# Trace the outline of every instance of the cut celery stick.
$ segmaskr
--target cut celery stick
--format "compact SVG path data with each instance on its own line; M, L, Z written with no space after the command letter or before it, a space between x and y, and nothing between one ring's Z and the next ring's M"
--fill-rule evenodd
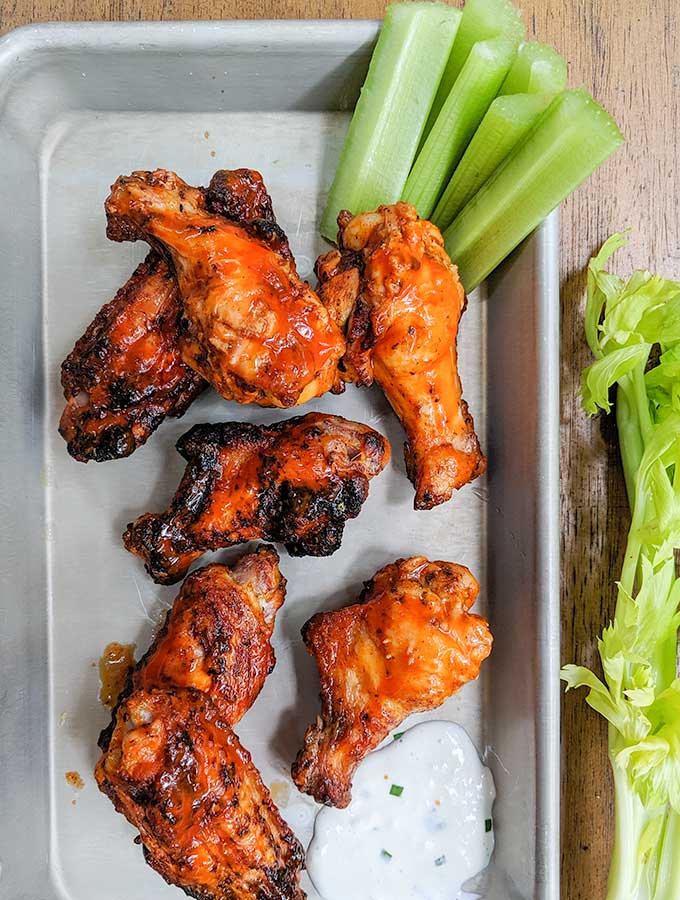
M583 90L568 90L557 95L526 137L511 153L444 233L445 249L459 269L459 274L466 291L472 291L540 222L554 208L597 168L623 141L623 136L610 115Z
M502 84L516 53L515 43L500 37L476 43L470 52L468 58L416 160L407 180L402 199L414 205L422 218L429 218L444 188L479 124Z
M459 10L442 3L416 2L394 4L388 8L364 85L349 127L320 227L321 234L333 241L337 234L336 218L342 208L356 213L372 209L382 203L396 202L400 197L417 151L423 128L450 52L462 15Z
M519 141L525 136L556 93L565 89L567 74L566 62L552 47L535 42L522 43L498 96L491 105L464 154L434 212L432 220L441 230L446 228L465 205L472 198Z
M525 94L495 98L485 115L439 201L432 216L432 222L443 231L451 223L458 213L479 190L518 142L526 135L553 98L552 94Z
M526 42L520 46L514 62L500 90L499 95L509 95L527 93L555 94L565 89L567 78L567 63L553 47L536 42Z
M464 6L462 20L426 125L425 136L430 132L451 90L465 63L474 44L496 37L502 36L519 46L524 37L524 28L519 10L508 0L467 0Z

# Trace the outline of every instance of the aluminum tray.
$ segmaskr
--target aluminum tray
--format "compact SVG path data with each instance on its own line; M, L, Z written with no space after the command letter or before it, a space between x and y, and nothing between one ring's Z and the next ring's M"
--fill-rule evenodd
M102 202L114 177L136 168L169 167L193 183L205 183L216 168L248 165L262 170L304 275L322 247L315 225L379 25L357 21L57 25L24 28L0 40L0 142L3 209L0 225L3 426L0 430L3 560L0 606L0 896L9 900L141 900L181 896L144 865L131 828L96 789L91 773L97 755L96 737L109 715L99 704L96 661L107 641L120 640L146 648L155 624L177 589L155 587L120 542L121 529L135 514L163 505L183 468L173 441L196 421L227 419L273 420L279 413L226 404L210 392L181 421L170 421L130 460L83 466L70 459L56 430L60 410L59 363L98 308L128 276L144 248L106 242ZM558 518L558 227L554 215L470 301L460 339L462 381L490 461L490 474L433 512L415 513L401 458L402 433L380 392L355 390L308 405L365 420L388 434L394 450L392 466L373 485L361 517L348 524L343 548L329 560L281 560L291 590L276 627L277 668L238 730L301 840L309 838L315 805L288 787L287 770L317 704L317 676L299 638L299 628L312 612L354 599L361 582L394 557L419 552L468 564L482 581L481 608L491 620L497 644L479 682L467 686L432 717L453 718L467 727L493 769L499 793L495 809L496 850L488 881L488 900L557 900L559 855ZM78 793L64 781L67 769L81 772L86 786Z

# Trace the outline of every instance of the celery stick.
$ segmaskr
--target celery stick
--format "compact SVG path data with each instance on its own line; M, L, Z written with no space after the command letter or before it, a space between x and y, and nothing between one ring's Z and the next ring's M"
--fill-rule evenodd
M473 290L542 220L554 208L584 180L622 143L623 138L613 118L583 90L566 90L555 98L526 137L510 154L444 233L445 246L453 262L457 264L463 285L468 292Z
M321 234L333 241L337 233L336 217L344 207L355 213L372 209L382 203L392 203L399 199L415 156L423 129L462 16L459 10L442 3L416 2L394 4L388 8L363 88L349 127L320 227Z
M565 60L550 46L536 42L526 42L520 46L515 60L500 90L499 95L508 95L524 93L555 94L565 89L567 78L567 65Z
M553 98L552 94L519 94L514 96L498 97L494 100L468 146L447 187L439 201L432 216L432 221L442 230L446 228L466 204L479 190L518 142L526 135Z
M433 222L441 229L448 227L458 213L482 186L518 142L525 136L556 93L566 88L567 66L562 57L551 47L535 42L527 42L521 46L497 97L491 105L463 156L433 214Z
M508 0L467 0L464 6L462 20L449 58L440 83L425 130L425 136L431 130L451 90L465 63L474 44L499 36L504 36L518 47L524 37L524 28L519 10Z
M440 195L484 115L497 93L513 61L516 51L516 45L502 37L476 43L470 52L467 60L419 154L407 180L402 199L414 205L422 218L430 217Z

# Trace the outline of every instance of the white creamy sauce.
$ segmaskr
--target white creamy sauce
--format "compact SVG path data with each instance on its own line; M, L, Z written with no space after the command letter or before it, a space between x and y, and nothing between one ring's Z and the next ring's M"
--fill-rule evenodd
M449 722L429 721L413 727L364 759L354 777L351 804L345 809L323 808L316 817L314 835L307 853L307 871L315 887L324 900L346 900L356 896L360 885L362 900L455 900L463 896L462 885L488 865L493 848L492 807L496 791L491 773L482 763L474 745L462 727Z

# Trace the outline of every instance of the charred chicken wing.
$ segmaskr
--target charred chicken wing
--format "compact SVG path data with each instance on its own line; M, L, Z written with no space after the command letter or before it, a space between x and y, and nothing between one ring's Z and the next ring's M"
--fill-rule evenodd
M67 442L69 453L79 461L103 461L127 456L144 443L166 416L181 416L207 383L180 356L178 342L181 314L181 303L174 274L165 260L152 251L113 299L101 309L62 365L62 384L67 402L58 429Z
M291 555L327 556L340 547L345 521L358 515L368 494L369 480L381 471L389 459L389 446L385 438L369 427L332 415L312 413L268 426L239 423L195 426L177 442L177 449L188 462L182 481L166 513L147 513L128 526L123 538L126 548L142 559L155 582L167 584L181 580L192 562L208 550L215 550L242 542L259 539L283 542Z
M352 217L347 211L339 214L339 248L319 258L316 269L320 282L320 296L337 323L346 330L347 350L342 363L344 379L366 386L378 381L406 430L405 458L408 474L416 489L415 508L428 509L451 498L453 492L484 472L486 465L467 405L463 399L457 367L456 343L459 321L465 306L465 296L456 269L445 252L441 232L430 222L419 219L414 208L404 202Z
M193 689L179 688L172 690L136 690L119 705L113 733L95 772L100 789L109 796L116 808L139 830L146 860L166 881L183 889L189 896L206 900L303 900L298 880L303 863L303 850L281 817L248 754L211 698Z
M339 387L338 362L344 351L344 337L310 286L299 278L286 238L267 208L263 217L245 222L234 217L233 187L214 180L208 190L191 187L172 172L157 170L153 172L137 172L117 180L106 203L108 237L114 240L144 240L169 257L176 272L184 313L179 341L181 357L225 398L275 407L291 407ZM220 190L227 196L223 203L219 202Z
M193 688L209 694L229 724L236 724L253 703L274 666L275 658L270 642L276 614L285 599L285 581L279 569L277 552L271 547L261 547L255 552L243 556L232 569L221 565L207 566L191 574L186 580L151 648L140 662L133 675L133 687L142 689L181 687Z
M231 570L215 564L195 573L186 581L155 643L135 669L110 724L99 739L103 753L94 772L100 788L139 831L146 861L170 883L203 900L303 900L298 881L303 862L303 850L278 812L253 763L231 728L253 702L274 662L270 641L276 611L283 601L286 585L278 569L278 556L271 547L243 557Z
M309 652L316 658L321 680L321 714L305 735L304 745L292 767L293 779L301 791L311 794L318 802L339 807L347 806L351 798L351 781L358 763L410 714L436 708L467 682L477 677L483 660L490 654L492 639L486 620L469 612L480 588L467 567L447 562L431 562L423 557L415 557L384 566L367 585L357 604L339 610L317 614L303 627L303 636Z

